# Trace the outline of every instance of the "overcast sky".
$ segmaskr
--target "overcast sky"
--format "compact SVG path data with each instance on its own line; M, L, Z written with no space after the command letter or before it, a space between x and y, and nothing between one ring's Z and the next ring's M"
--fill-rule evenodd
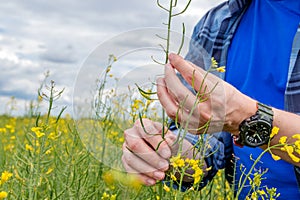
M73 89L77 74L83 62L97 46L113 37L128 31L145 27L163 27L162 23L166 21L166 16L164 12L156 6L156 0L81 0L11 0L1 2L0 7L0 100L0 114L7 112L7 104L12 96L17 100L17 109L13 114L25 114L25 108L29 101L37 98L37 90L43 78L46 71L50 70L50 76L49 80L54 80L58 89L65 88L63 96L57 103L59 108L64 105L68 106L67 112L72 113L72 108ZM175 19L173 30L180 30L180 23L185 21L187 32L186 36L190 36L193 27L200 18L207 10L224 0L192 0L191 5L185 14ZM186 0L178 0L180 6ZM168 2L168 0L162 0L162 2Z

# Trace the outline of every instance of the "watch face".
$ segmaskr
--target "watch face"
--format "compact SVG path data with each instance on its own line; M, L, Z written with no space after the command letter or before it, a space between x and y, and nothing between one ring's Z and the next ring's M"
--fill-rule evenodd
M271 125L263 121L257 121L252 123L250 122L248 125L247 130L245 130L245 145L253 147L256 147L265 144L269 141Z

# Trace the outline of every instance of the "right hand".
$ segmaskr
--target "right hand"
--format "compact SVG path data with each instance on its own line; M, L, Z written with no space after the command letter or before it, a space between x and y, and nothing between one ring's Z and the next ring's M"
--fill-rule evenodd
M214 133L222 131L230 132L235 135L239 135L239 126L241 122L256 113L257 109L255 100L243 94L234 87L211 73L207 73L206 71L190 62L175 54L169 54L169 61L171 62L165 65L165 77L157 79L157 94L161 104L170 118L177 120L182 127L186 128L189 132L194 134L207 133ZM182 82L178 77L176 73L176 69L191 87L193 87L197 94L192 93Z

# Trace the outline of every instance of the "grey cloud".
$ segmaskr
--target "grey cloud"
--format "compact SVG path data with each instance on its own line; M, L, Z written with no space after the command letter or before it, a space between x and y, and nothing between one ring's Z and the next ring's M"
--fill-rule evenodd
M34 95L26 93L26 92L23 91L25 90L21 90L7 91L1 91L0 89L0 95L3 96L10 97L14 97L18 99L28 100L32 100L34 97Z
M78 61L79 57L77 54L76 49L71 45L62 46L62 47L59 45L53 45L50 47L45 46L43 47L47 50L45 52L41 54L40 58L47 61L51 62L60 63L75 63Z
M132 29L144 27L159 27L166 28L161 23L165 21L166 17L166 13L161 10L156 6L155 1L127 0L63 0L59 1L37 0L30 0L24 1L13 0L0 3L0 16L1 20L0 31L0 60L1 64L0 83L0 96L17 96L19 100L26 99L35 98L37 89L45 71L49 70L51 73L50 79L54 79L59 87L66 87L65 96L59 104L61 105L66 104L71 107L72 92L77 73L81 65L93 49L111 39L115 36ZM204 0L202 1L192 1L193 8L188 8L190 13L182 17L178 17L174 19L174 29L180 29L182 21L186 21L187 32L187 36L189 36L193 26L199 19L205 10L222 0ZM105 52L111 53L118 52L122 49L133 49L139 47L140 42L145 46L150 45L154 42L159 43L159 41L152 41L149 45L147 40L140 41L138 35L129 38L117 41L110 47ZM107 61L107 54L102 57L98 57L96 61L98 66ZM132 65L140 65L144 60L139 60ZM131 60L124 64L130 67ZM138 74L132 74L133 79ZM127 41L136 41L129 44Z

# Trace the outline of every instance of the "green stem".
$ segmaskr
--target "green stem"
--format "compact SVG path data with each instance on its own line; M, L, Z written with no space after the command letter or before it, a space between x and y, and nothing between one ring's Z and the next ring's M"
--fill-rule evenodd
M262 157L265 153L270 151L271 149L276 148L280 146L282 146L282 144L279 144L275 145L270 147L270 146L263 151L257 158L254 162L254 163L251 167L249 171L246 175L246 176L243 181L241 185L239 185L239 190L237 192L235 199L239 199L238 198L243 188L246 183L247 180L250 176L256 165L261 159Z
M166 56L165 65L168 61L168 57L170 45L170 36L171 28L172 16L173 4L173 0L170 0L170 5L168 13L168 21L167 26L168 24L167 33L167 41L166 52Z

